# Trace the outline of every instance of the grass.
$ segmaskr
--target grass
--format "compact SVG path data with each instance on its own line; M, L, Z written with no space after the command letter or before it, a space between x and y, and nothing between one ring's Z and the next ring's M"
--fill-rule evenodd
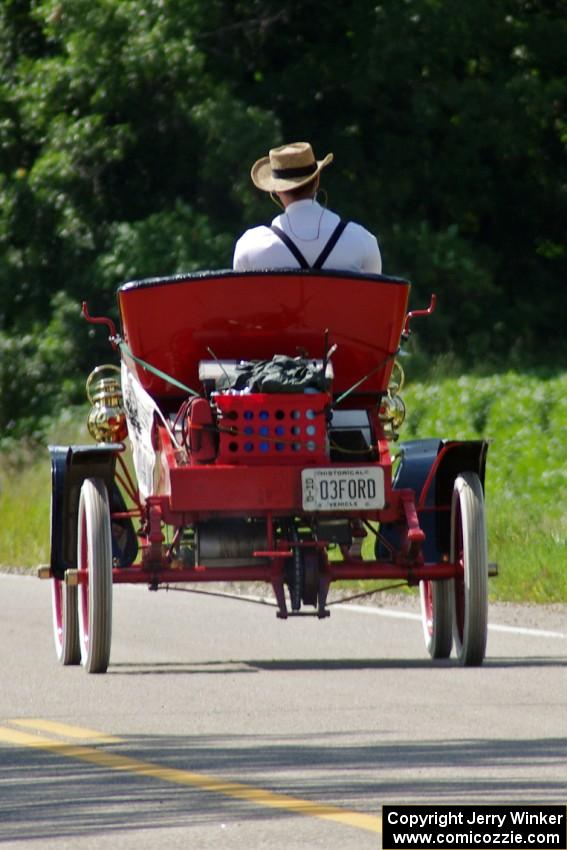
M32 567L49 562L51 473L49 455L46 447L33 446L22 442L0 453L0 519L1 523L0 546L0 567ZM88 410L82 407L77 410L67 410L55 421L48 435L48 442L66 445L72 443L92 443L85 424Z
M408 386L404 398L409 412L402 438L441 436L463 439L485 437L491 440L486 472L486 502L490 559L499 563L499 577L491 582L491 592L494 599L543 602L567 602L567 458L565 448L567 429L567 373L544 380L534 376L509 372L501 375L478 378L471 376L443 379L438 382Z
M461 439L485 437L491 440L487 463L486 496L490 559L499 563L499 577L490 581L491 598L506 601L567 602L567 373L544 379L535 376L512 372L488 377L466 376L409 384L402 393L409 413L400 440L434 436ZM49 524L50 468L47 449L38 452L21 445L9 454L4 453L0 469L0 514L2 525L0 540L0 565L32 567L49 561ZM49 439L57 443L92 442L85 429L86 409L66 411L53 426Z
M29 566L48 562L49 522L49 502L46 503L45 494L50 492L50 479L49 462L43 467L35 462L32 467L24 469L17 476L14 470L2 476L2 492L0 496L0 515L2 526L0 549L0 564L4 566Z

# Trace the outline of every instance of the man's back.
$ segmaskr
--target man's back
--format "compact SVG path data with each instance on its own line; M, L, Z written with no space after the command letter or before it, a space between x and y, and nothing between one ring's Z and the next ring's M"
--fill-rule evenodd
M324 208L316 200L306 199L289 204L283 213L273 220L272 225L279 229L295 244L310 267L314 264L333 234L340 220L337 214ZM233 265L236 270L247 271L276 268L297 268L300 264L290 249L269 226L259 226L246 231L236 244ZM377 274L381 272L381 256L376 238L359 224L349 222L324 263L324 268L345 270L355 272Z

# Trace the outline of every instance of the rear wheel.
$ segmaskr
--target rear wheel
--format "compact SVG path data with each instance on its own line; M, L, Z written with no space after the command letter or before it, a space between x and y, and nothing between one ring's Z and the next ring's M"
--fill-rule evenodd
M57 657L60 663L66 666L79 664L81 657L79 635L77 601L78 597L76 586L68 586L63 579L52 578L52 607L54 640Z
M461 664L468 666L481 665L485 657L488 619L488 562L483 490L477 474L466 472L457 477L454 485L451 516L451 561L462 566L462 575L453 581L454 593L454 637L457 654Z
M110 654L112 623L112 551L110 513L107 489L103 482L97 479L86 479L82 485L79 504L78 525L78 568L87 572L87 580L78 585L78 610L81 662L88 673L102 673L107 671Z
M453 642L453 618L452 585L451 580L429 581L420 581L420 596L422 623L425 643L430 656L435 659L448 658L451 653Z

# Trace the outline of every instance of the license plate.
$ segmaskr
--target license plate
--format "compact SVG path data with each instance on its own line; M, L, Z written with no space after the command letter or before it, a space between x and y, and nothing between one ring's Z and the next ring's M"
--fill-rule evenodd
M383 508L385 503L384 484L384 474L381 467L328 468L312 468L302 470L302 505L304 511L328 511L373 510Z

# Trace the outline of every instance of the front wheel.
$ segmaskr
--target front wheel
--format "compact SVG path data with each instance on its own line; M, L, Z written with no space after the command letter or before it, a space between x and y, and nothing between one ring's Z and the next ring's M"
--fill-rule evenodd
M110 654L112 623L112 548L110 514L108 495L105 484L97 479L85 479L81 489L78 518L78 568L87 572L87 579L79 584L78 612L81 655L81 662L88 673L103 673L107 670Z
M458 476L454 485L451 515L451 561L461 566L463 574L453 581L454 591L454 636L457 655L461 664L468 666L481 665L485 657L488 621L488 558L483 489L479 477L474 473L466 472Z

